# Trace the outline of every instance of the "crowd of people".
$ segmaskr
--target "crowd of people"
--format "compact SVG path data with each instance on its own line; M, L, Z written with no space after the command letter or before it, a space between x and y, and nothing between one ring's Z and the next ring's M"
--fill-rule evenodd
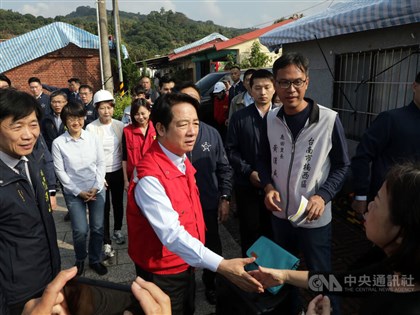
M10 79L0 73L0 252L0 314L46 314L58 310L66 315L66 305L61 290L67 281L83 274L87 257L89 267L101 276L109 272L102 260L116 255L112 243L123 244L128 240L128 251L138 277L132 284L132 291L146 313L156 311L166 314L193 314L195 309L195 268L202 268L206 298L212 305L216 303L216 275L220 274L243 290L262 293L265 288L286 283L329 296L318 296L308 305L306 314L340 314L339 296L364 293L368 297L360 312L365 314L394 314L401 310L406 314L418 314L420 310L419 296L420 248L419 229L420 150L418 144L420 113L420 72L413 82L413 101L407 106L381 113L364 135L352 160L349 156L344 130L337 113L306 96L310 80L308 59L298 53L286 53L274 62L272 72L265 69L247 69L242 83L240 67L231 68L231 85L221 81L216 83L210 100L214 119L207 123L199 120L200 92L191 81L178 84L168 75L162 76L155 90L148 76L142 77L132 91L132 103L124 111L121 121L114 118L115 99L109 91L95 89L76 78L68 79L68 88L50 87L34 76L28 80L30 94L13 89ZM384 254L359 270L336 273L331 266L332 202L348 177L351 167L355 190L354 210L366 215L366 237ZM303 257L308 271L277 270L263 267L247 273L245 266L255 261L255 257L245 258L247 250L261 236L266 236L294 255ZM76 267L60 272L60 257L52 212L56 206L56 193L62 190L71 223ZM218 226L228 218L233 194L235 200L240 232L242 258L224 259ZM291 289L284 313L297 314L304 308L298 290ZM290 220L305 199L306 203L304 224L298 225ZM334 287L317 282L320 278L334 280ZM128 232L127 237L122 231L125 209ZM114 219L112 231L110 224L111 206ZM127 196L126 210L123 204L124 192Z

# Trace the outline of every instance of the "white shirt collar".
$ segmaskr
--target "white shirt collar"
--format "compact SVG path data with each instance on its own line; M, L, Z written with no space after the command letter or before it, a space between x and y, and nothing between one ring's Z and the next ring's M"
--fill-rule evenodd
M164 153L179 170L184 174L185 174L186 169L185 162L186 158L187 158L185 154L182 156L181 157L173 153L168 150L159 142L158 142L161 148Z

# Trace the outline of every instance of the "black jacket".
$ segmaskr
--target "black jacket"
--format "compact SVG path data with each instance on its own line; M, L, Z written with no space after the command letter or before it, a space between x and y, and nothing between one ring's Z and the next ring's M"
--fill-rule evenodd
M218 209L219 200L221 195L231 195L233 171L229 164L220 134L216 129L200 121L199 132L193 150L187 155L193 165L197 171L195 175L196 181L200 194L200 200L203 210L211 210Z
M257 169L257 156L259 151L260 139L260 134L263 123L263 119L260 115L255 105L252 104L234 113L229 122L228 131L226 139L226 149L229 160L235 174L235 184L238 185L248 187L253 187L249 179L250 174Z
M57 274L60 270L60 256L58 248L55 226L48 197L46 180L44 174L39 168L33 156L28 156L32 187L27 179L16 173L0 159L0 269L0 288L6 292L1 292L0 296L7 296L9 305L23 302L37 295L41 294L45 287Z
M55 123L55 118L53 114L50 114L45 116L42 122L41 131L42 129L42 134L47 145L49 152L51 152L52 144L53 141L59 136L65 132L65 127L63 123L62 122L58 130Z
M355 156L353 157L351 166L352 170L354 190L356 195L368 196L369 200L373 199L380 188L388 171L394 164L408 160L420 161L420 110L412 101L408 106L383 112L375 119L370 127L364 134L357 148Z

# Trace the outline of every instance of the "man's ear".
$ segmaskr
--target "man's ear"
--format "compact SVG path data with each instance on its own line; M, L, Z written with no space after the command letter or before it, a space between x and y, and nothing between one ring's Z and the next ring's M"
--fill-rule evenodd
M159 136L163 136L165 132L166 131L164 126L159 122L157 123L156 124L156 128L155 128L159 135Z

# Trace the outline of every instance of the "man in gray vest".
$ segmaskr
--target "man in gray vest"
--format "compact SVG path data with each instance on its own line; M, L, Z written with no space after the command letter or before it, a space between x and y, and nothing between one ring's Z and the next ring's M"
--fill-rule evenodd
M308 59L297 53L288 53L277 59L273 66L273 74L275 78L275 91L284 105L271 111L266 115L261 136L261 154L259 176L265 192L265 203L267 208L273 212L271 217L274 240L287 250L296 255L302 251L308 270L321 270L327 272L331 270L331 200L341 188L346 176L350 164L343 127L336 112L318 104L314 100L304 97L309 84ZM304 221L298 226L290 218L296 214L301 204L302 196L308 200L303 217ZM333 309L338 311L338 306Z

